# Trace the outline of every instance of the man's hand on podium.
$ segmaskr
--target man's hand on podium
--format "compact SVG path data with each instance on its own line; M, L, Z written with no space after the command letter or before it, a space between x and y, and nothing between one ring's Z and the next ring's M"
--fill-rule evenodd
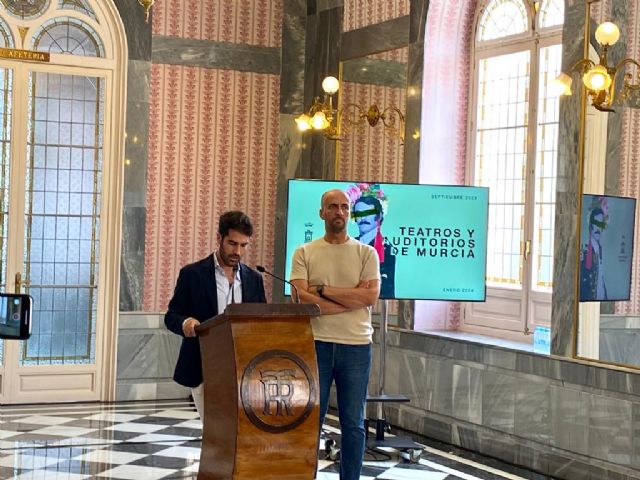
M185 337L194 337L196 336L195 327L199 325L200 323L199 321L193 318L189 317L183 321L182 328Z

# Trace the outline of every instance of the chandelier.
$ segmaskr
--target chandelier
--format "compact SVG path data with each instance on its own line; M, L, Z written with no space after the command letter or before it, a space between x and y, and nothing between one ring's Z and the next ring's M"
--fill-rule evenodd
M613 112L613 106L640 100L640 63L631 58L626 58L613 65L609 65L608 54L609 48L615 44L620 38L620 30L613 22L604 22L598 26L595 32L595 38L599 45L598 63L586 57L579 60L570 68L570 73L576 72L580 74L587 93L593 106L600 111ZM561 92L567 95L571 95L572 76L564 72L555 80L560 84ZM585 42L589 38L590 20L590 4L601 0L587 0L586 4L585 29ZM618 86L622 72L623 85ZM629 66L633 68L633 73L626 71ZM585 52L589 51L585 47Z
M405 116L397 107L392 106L381 109L375 104L363 107L355 103L349 103L340 108L335 108L333 98L340 88L339 80L332 76L327 76L322 83L325 98L316 97L308 111L296 117L295 121L300 131L314 130L323 132L324 136L331 140L343 140L342 135L356 129L361 131L367 124L371 127L382 125L386 134L390 137L397 138L404 143Z

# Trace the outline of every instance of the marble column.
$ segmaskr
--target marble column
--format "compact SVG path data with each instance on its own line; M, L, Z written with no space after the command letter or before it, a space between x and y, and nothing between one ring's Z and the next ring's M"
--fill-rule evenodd
M574 94L560 99L558 158L554 245L554 288L552 298L552 314L551 318L552 336L551 354L571 357L573 349L573 328L576 315L577 247L578 214L577 210L578 176L579 117L580 103L580 88L577 81ZM563 33L563 54L562 71L569 72L573 64L582 57L583 51L582 37L584 13L584 2L575 2L566 6Z
M404 164L404 181L410 183L417 183L419 179L420 153L420 138L423 98L424 46L429 0L417 0L410 3L409 54L407 74L406 114ZM414 301L400 301L398 312L398 326L412 330L415 323L414 312Z
M128 54L126 133L124 167L123 230L120 276L120 294L119 307L120 311L142 311L142 302L144 267L144 241L146 217L146 173L147 163L149 115L149 76L151 64L151 48L152 42L151 23L144 22L144 11L137 0L114 0L124 25L127 38Z
M321 84L324 77L330 75L338 77L339 63L339 55L341 47L342 19L343 11L342 2L330 1L332 2L309 2L307 13L306 50L304 96L304 105L306 109L312 104L314 97L323 95ZM335 178L335 160L336 148L335 141L326 139L322 134L309 132L303 136L302 153L302 161L296 175L303 178L330 179Z
M120 285L117 365L116 370L116 400L128 400L181 397L186 395L171 379L176 347L170 348L165 346L180 340L177 336L169 334L162 324L162 317L155 315L141 315L128 313L142 310L144 267L144 247L146 216L146 179L148 148L149 110L149 82L151 65L152 43L151 20L146 24L144 20L144 11L137 0L114 0L124 25L127 38L128 54L125 155L124 164L122 249L120 268ZM166 387L167 392L158 392L161 385Z
M282 55L280 78L280 129L278 163L277 195L276 200L274 266L275 273L285 278L285 241L287 197L287 183L289 179L296 177L296 173L300 168L302 153L302 135L297 129L294 119L308 107L305 103L304 90L305 62L305 40L307 21L307 2L303 0L285 0L283 7ZM284 302L284 296L281 288L276 286L273 290L272 298L274 302Z
M556 204L554 240L553 291L551 302L551 354L570 358L574 353L573 340L577 326L578 308L578 253L579 231L578 194L581 190L579 174L579 144L585 140L580 138L580 121L582 80L578 74L574 74L574 94L560 98L560 120L558 132L558 167L556 185ZM567 2L562 37L562 71L570 74L573 65L583 57L585 5L585 1ZM591 44L595 42L592 27L591 32Z
M321 81L327 75L338 76L339 51L342 20L342 0L284 0L280 102L280 128L275 228L274 270L276 274L285 277L285 245L287 194L287 181L292 178L334 179L335 142L324 138L322 134L310 132L300 134L293 119L311 106L314 97L322 94ZM276 286L273 290L273 302L284 302L282 290Z

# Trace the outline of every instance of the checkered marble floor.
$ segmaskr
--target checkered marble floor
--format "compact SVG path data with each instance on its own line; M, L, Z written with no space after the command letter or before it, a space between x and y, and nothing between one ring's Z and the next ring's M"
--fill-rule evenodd
M201 445L202 425L192 405L185 402L133 402L113 404L84 404L45 406L2 407L0 411L0 479L35 480L117 479L124 480L196 479ZM411 463L398 452L390 451L385 454L368 452L360 479L413 480L502 480L541 479L545 477L533 474L522 476L507 472L430 446L426 446L418 463ZM324 445L321 444L317 480L338 480L338 464L325 458ZM331 434L338 433L336 417L329 416L324 429Z

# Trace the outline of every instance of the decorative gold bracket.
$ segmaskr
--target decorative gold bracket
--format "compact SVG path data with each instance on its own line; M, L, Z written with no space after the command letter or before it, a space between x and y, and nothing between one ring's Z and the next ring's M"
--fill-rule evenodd
M27 34L29 30L29 27L21 26L19 26L18 29L21 40L21 47L24 48L24 42Z
M145 17L145 23L148 23L150 11L155 2L155 0L137 0L144 9Z

